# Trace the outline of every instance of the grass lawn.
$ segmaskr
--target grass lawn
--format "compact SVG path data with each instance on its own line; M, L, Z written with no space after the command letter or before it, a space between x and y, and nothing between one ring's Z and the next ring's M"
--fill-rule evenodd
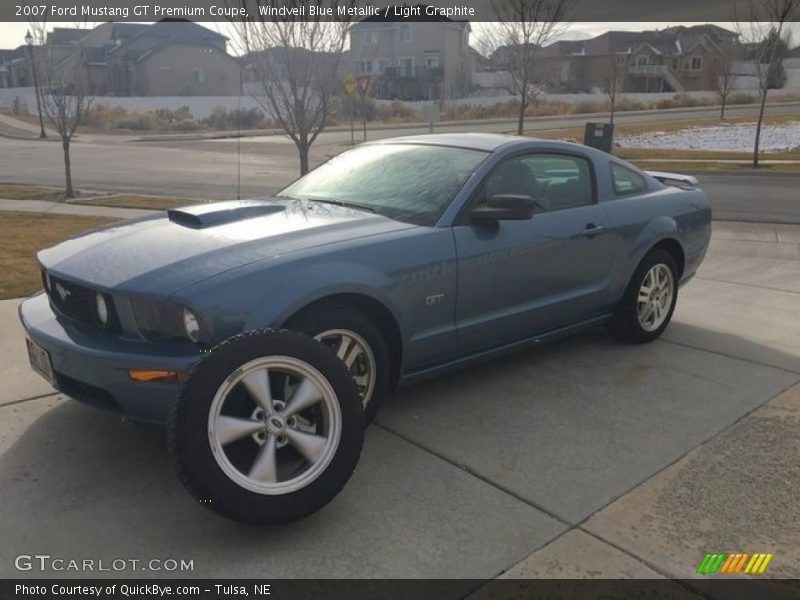
M175 197L126 194L117 194L79 193L78 197L67 201L72 204L128 208L153 209L169 209L194 204L201 201ZM18 200L66 201L61 188L0 183L0 198Z
M4 184L0 183L0 198L18 200L40 200L57 201L62 199L64 190L60 188L49 187L11 184Z
M144 196L128 194L117 194L110 196L101 196L70 201L74 204L127 208L154 209L168 209L177 208L200 202L201 201L174 197Z
M3 251L0 255L0 299L28 296L42 287L39 267L34 255L40 250L50 246L82 231L101 226L113 221L107 218L65 215L13 212L0 212L0 237L3 241Z

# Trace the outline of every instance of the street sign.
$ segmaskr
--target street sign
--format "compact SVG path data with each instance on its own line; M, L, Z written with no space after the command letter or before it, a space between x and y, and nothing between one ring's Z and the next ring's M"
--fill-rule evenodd
M359 74L355 76L359 91L362 96L366 96L369 91L371 80L371 75L367 74Z
M345 79L343 84L346 91L348 95L352 95L358 87L358 84L355 77L351 72Z

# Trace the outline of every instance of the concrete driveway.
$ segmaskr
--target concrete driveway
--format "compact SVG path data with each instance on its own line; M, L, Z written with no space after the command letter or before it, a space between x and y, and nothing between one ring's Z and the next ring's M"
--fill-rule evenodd
M800 481L796 460L800 426L800 358L800 230L792 227L717 223L710 253L698 277L682 290L674 322L662 339L646 346L621 346L599 330L405 390L390 401L369 431L360 466L342 494L321 512L301 522L280 528L256 529L222 520L191 500L174 477L160 432L126 424L56 395L28 369L14 300L0 303L0 512L0 577L110 575L116 573L20 572L13 567L15 555L41 553L65 559L193 559L194 571L180 574L201 577L388 577L489 579L496 577L691 577L706 551L775 552L771 573L799 577L800 529L791 509ZM175 573L128 571L124 575L155 577ZM756 498L759 509L736 510Z

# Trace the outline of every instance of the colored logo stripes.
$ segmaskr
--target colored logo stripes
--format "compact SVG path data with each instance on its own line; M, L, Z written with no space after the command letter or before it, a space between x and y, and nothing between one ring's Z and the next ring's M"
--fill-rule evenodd
M696 572L700 574L731 573L759 574L763 573L774 555L770 553L757 553L753 554L745 553L706 553Z

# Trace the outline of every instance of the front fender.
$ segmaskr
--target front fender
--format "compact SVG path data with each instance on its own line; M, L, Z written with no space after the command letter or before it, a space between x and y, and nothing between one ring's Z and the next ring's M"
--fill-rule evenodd
M278 326L284 323L301 309L321 299L340 294L358 294L379 302L391 313L400 327L401 333L406 331L407 317L399 306L395 304L388 293L393 282L386 274L365 265L341 261L326 261L293 268L280 276L281 285L277 288L272 289L262 305L251 312L244 328L248 330L269 326Z

